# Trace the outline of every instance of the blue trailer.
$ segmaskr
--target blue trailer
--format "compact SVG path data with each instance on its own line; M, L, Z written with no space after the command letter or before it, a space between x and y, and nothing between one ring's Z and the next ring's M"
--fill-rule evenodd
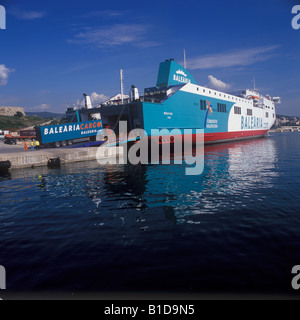
M53 146L58 148L62 146L64 147L68 145L70 146L75 143L84 142L92 140L95 141L97 135L103 128L102 120L93 120L91 121L81 122L61 124L57 125L47 126L35 127L36 131L36 138L42 146Z

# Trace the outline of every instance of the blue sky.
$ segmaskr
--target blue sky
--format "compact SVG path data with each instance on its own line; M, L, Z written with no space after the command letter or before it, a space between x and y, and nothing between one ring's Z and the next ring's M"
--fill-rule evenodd
M0 105L21 106L28 111L44 111L64 113L67 105L72 105L82 98L83 93L91 94L95 104L119 92L119 69L123 67L125 75L125 90L128 91L133 83L141 92L146 87L155 86L159 63L172 57L181 64L183 60L183 49L186 49L188 69L199 84L229 90L236 90L253 87L253 78L256 78L256 86L262 93L282 97L282 104L278 106L277 113L300 116L300 30L294 30L291 25L292 16L291 9L298 1L281 0L223 1L212 0L208 1L168 1L97 1L93 0L75 1L0 0L0 4L6 7L7 30L0 30Z

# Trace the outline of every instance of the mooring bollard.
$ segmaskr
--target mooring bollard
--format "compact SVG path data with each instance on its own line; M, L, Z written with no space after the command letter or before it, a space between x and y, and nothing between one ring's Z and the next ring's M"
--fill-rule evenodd
M60 168L61 164L59 156L58 158L53 158L48 160L47 166L50 168Z
M5 173L9 171L7 170L11 168L11 163L8 159L7 161L0 161L0 173Z

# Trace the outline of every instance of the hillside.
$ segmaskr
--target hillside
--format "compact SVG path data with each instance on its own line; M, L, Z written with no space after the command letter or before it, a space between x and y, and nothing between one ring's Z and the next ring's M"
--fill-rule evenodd
M26 115L29 116L35 116L45 119L53 118L54 119L61 119L66 115L64 114L55 113L49 112L27 112L26 110Z
M45 119L35 116L24 116L20 118L21 117L9 116L0 116L0 129L3 130L8 130L13 131L18 129L25 128L33 126L44 123Z

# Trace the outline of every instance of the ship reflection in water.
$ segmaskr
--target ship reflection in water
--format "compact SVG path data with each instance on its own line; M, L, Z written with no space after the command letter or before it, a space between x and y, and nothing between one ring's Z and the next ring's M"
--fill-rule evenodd
M11 171L11 175L0 178L0 252L3 264L12 276L10 285L12 289L35 290L49 289L58 290L69 290L78 289L107 291L148 290L211 291L252 290L256 291L290 292L290 269L297 263L298 251L300 244L300 223L295 209L299 203L299 195L295 188L299 175L299 134L282 134L263 139L206 146L204 173L198 176L185 176L186 165L108 165L100 166L95 162L88 162L69 164L58 169L41 168Z
M83 206L89 212L102 215L104 211L110 216L119 217L124 225L134 210L141 214L147 209L155 207L155 212L162 211L166 213L166 217L172 219L178 223L199 223L202 219L196 215L220 213L230 209L241 210L245 207L257 206L257 202L263 202L265 197L262 190L272 188L274 182L273 178L279 174L274 171L276 159L276 149L275 142L269 139L259 139L245 142L205 146L205 169L202 175L196 176L185 175L185 165L111 165L90 169L83 173L52 175L47 176L44 180L44 186L39 188L45 191L54 198L62 198L66 201L65 205L69 207ZM59 172L68 173L69 168L66 167ZM73 165L71 170L76 170L76 165ZM102 226L110 221L104 220ZM76 203L73 202L74 198L78 199ZM143 221L147 220L145 216Z
M52 200L48 205L59 203L58 208L69 208L108 217L118 217L124 225L135 210L142 215L147 209L156 208L152 212L165 212L166 218L170 218L177 223L200 223L201 217L197 215L221 213L230 209L241 210L245 207L257 206L258 201L263 203L265 196L263 190L272 188L275 176L278 176L278 172L274 171L277 155L275 142L270 139L258 139L249 141L212 145L205 146L205 169L201 175L192 176L186 175L186 165L129 165L105 165L101 167L93 162L68 165L59 170L50 171L50 174L44 174L40 172L31 179L32 171L27 171L30 175L25 179L31 183L23 188L31 188L33 184L41 192L40 196ZM136 218L136 222L146 222L147 218L142 219ZM102 227L111 221L103 219ZM181 156L172 154L172 158L177 158Z

